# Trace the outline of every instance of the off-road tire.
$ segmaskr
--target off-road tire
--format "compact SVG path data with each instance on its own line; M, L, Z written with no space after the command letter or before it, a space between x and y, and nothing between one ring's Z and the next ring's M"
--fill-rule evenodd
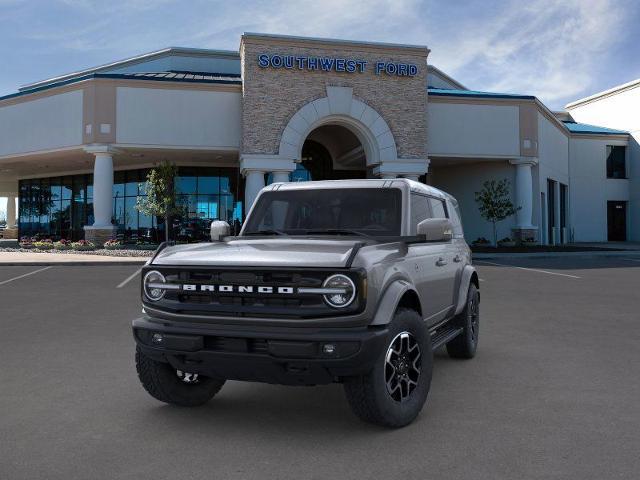
M207 377L199 376L197 383L185 383L177 374L176 370L168 363L161 362L151 359L142 352L139 347L136 347L136 368L140 381L147 392L158 400L170 404L187 407L193 407L205 404L218 393L226 381Z
M454 358L469 359L474 357L476 353L478 342L480 314L479 308L480 298L478 289L472 282L468 288L467 301L464 309L453 321L455 326L462 327L464 331L455 338L446 344L447 351L450 357Z
M402 308L397 311L389 326L389 336L384 348L380 353L371 371L364 375L345 379L344 388L347 399L353 412L364 421L386 427L398 428L408 425L418 416L427 398L431 381L433 357L430 336L426 326L420 315L416 311ZM406 332L410 333L419 347L420 359L420 370L414 390L402 401L395 400L389 392L385 379L387 354L392 343L399 335Z

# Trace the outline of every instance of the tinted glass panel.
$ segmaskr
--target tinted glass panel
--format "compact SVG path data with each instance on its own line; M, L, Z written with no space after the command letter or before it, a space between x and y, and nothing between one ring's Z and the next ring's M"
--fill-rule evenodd
M625 163L626 151L626 146L607 146L607 178L621 179L626 178L626 167Z
M429 200L427 196L412 193L411 198L410 215L411 213L410 234L415 235L417 231L417 224L431 216L429 204Z
M292 235L319 234L332 234L331 230L351 230L376 236L393 236L400 235L401 221L401 193L399 189L312 189L308 190L269 192L261 195L251 217L247 221L246 234L258 233L265 230L275 230Z
M429 197L429 199L432 211L433 218L448 218L445 205L443 201L439 199Z

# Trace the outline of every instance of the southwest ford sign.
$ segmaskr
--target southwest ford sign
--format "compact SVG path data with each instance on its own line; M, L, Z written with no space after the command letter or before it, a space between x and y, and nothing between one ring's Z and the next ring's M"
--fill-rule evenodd
M332 57L315 57L273 54L260 54L258 57L258 65L262 68L284 69L314 71L341 72L353 74L360 73L364 73L370 67L376 75L403 76L411 77L416 75L418 70L415 64L400 63L379 61L375 62L370 66L368 62L363 60Z

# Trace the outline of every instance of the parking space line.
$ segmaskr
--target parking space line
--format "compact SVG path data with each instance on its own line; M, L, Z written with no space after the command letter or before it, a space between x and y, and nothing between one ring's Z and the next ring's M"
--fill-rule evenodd
M50 269L53 266L48 266L43 268L15 277L1 282L0 281L0 285L3 285L22 278Z
M118 289L122 288L126 285L138 275L140 274L141 270L142 269L138 269L131 275L124 280L119 284L117 286Z
M566 274L555 272L518 266L498 263L490 262L483 260L477 260L473 263L484 263L489 265L509 267L523 270L541 273L578 279L582 278L575 275Z

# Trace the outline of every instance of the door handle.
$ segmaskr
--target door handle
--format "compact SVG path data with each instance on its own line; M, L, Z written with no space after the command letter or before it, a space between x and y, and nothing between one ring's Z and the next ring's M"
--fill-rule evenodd
M461 259L460 255L456 255L453 260L454 262L458 263L462 261L462 257Z
M437 266L443 266L447 265L447 262L443 259L445 258L440 257L436 263Z

